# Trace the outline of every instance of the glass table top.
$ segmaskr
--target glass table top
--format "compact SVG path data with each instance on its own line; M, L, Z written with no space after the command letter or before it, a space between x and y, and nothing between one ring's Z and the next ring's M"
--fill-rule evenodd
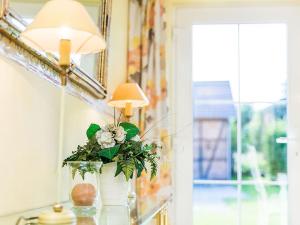
M162 209L166 208L168 204L171 200L171 195L170 195L158 196L155 198L140 198L129 201L128 206L102 206L101 209L86 213L75 213L77 217L76 222L71 225L145 225L149 223ZM51 207L43 208L29 211L6 216L0 217L0 225L13 225L17 224L24 225L29 225L38 224L37 216L42 212L51 210ZM69 203L65 203L63 208L68 209L73 207Z

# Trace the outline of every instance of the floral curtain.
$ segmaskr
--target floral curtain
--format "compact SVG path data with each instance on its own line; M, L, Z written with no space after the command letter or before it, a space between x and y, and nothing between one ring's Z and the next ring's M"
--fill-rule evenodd
M140 113L140 125L145 134L145 137L151 139L159 139L163 147L161 157L160 167L157 178L150 182L146 174L137 180L137 193L142 200L142 204L147 204L153 200L164 196L171 192L165 190L171 187L171 159L170 140L168 130L168 117L167 94L166 63L166 52L165 48L166 36L166 28L164 0L129 0L129 27L128 60L128 77L129 81L138 83L143 89L150 101L150 105ZM147 202L142 198L148 198Z

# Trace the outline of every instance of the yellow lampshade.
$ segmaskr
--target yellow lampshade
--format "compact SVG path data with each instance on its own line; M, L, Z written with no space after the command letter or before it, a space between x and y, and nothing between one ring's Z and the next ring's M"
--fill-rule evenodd
M21 35L21 38L25 43L33 48L47 52L51 52L56 53L61 51L61 48L69 48L70 53L75 53L84 54L95 53L105 49L106 45L105 41L98 28L82 4L74 0L51 0L46 3L36 16L34 20ZM70 44L65 44L66 47L61 47L61 40L68 40Z
M126 83L118 86L116 90L114 92L111 99L108 103L110 106L120 108L126 108L128 104L128 103L134 108L143 107L148 105L149 101L140 87L135 83Z

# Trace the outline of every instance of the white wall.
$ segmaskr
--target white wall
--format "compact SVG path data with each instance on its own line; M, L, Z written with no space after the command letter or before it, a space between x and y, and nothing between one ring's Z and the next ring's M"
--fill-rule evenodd
M0 57L0 68L1 72L0 81L1 88L0 93L1 114L0 118L1 130L0 128L1 143L0 154L1 152L0 163L1 167L0 171L1 183L0 189L1 199L5 204L0 204L0 210L1 214L7 214L12 212L26 209L28 207L37 207L46 204L50 204L52 199L52 193L55 193L55 167L57 155L56 153L58 146L58 134L57 136L59 113L59 90L45 82L41 82L40 78L31 74L24 69ZM46 195L41 190L51 194Z
M60 88L54 86L50 83L15 63L1 56L0 61L0 128L0 178L1 182L0 189L0 216L52 204L56 201L56 170L58 157L60 98ZM104 107L103 111L99 112L89 105L72 96L67 95L65 104L64 137L64 145L65 155L71 151L79 144L83 143L85 139L85 130L92 121L102 123L111 119L110 111L105 105L105 101L98 101ZM127 9L127 0L113 1L111 39L110 47L108 88L110 93L119 83L126 81L127 47Z

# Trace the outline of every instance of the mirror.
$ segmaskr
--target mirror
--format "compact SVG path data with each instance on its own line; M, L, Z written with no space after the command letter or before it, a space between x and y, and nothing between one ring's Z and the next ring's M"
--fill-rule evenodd
M109 48L109 31L111 12L111 0L76 0L81 3L82 3L96 24L98 24L100 31L103 35L107 43L107 49L101 53L84 55L72 55L72 71L74 74L69 77L72 84L72 91L76 91L81 94L82 90L86 91L85 96L90 95L93 99L106 98L106 91L107 63ZM35 16L47 1L48 0L30 0L26 1L20 0L2 0L2 20L7 23L8 27L13 30L13 33L16 33L17 39L20 43L19 37L20 33L25 30L26 26L32 22ZM31 49L31 51L34 51L36 56L40 56L42 60L46 63L47 60L52 62L52 66L57 67L57 55L53 55ZM11 35L12 31L8 29L7 33Z
M47 1L45 0L31 0L27 1L19 0L10 0L9 5L26 23L30 24L33 20L35 16ZM97 54L91 54L87 55L72 55L72 61L75 65L79 66L82 70L90 76L96 79L97 75L96 76L97 70L96 66L97 64L97 58L98 60ZM100 9L99 5L100 1L98 0L79 0L85 7L92 18L97 25L99 21Z

